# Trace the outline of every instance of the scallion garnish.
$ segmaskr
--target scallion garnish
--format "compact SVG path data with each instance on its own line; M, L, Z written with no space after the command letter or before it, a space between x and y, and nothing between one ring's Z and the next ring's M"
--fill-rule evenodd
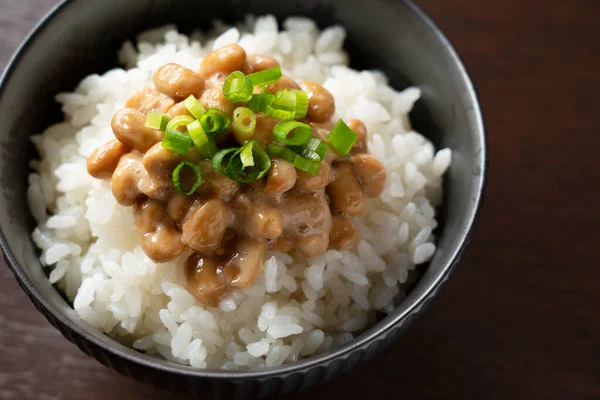
M327 142L342 156L346 156L348 154L358 137L358 135L354 132L346 125L342 119L340 119L335 126L327 138Z
M295 159L293 163L296 168L302 171L306 172L311 175L317 175L321 166L316 162L310 160L298 155Z
M198 120L194 120L193 122L187 125L187 129L191 139L196 147L197 147L202 158L210 159L216 154L217 150L216 144L215 144L213 139L207 136Z
M230 148L219 151L213 158L211 163L211 167L232 179L243 183L247 183L263 177L267 174L271 166L271 160L264 147L260 143L255 140L250 140L244 144L241 148Z
M253 95L251 99L247 104L247 108L254 112L261 112L265 113L267 108L271 103L273 99L273 95L269 93L262 93Z
M166 127L166 130L176 130L181 126L186 126L191 123L195 120L195 118L189 115L181 115L175 117L169 121Z
M277 108L289 110L296 110L296 95L293 91L285 89L287 90L280 91L276 94L272 101L272 105Z
M172 176L172 180L176 190L181 194L186 196L190 196L197 190L203 179L201 171L197 165L189 161L183 161L177 165L173 171ZM193 172L195 176L195 179L194 183L189 191L187 191L182 187L180 179L180 175L182 170L184 166L189 167Z
M232 102L243 102L248 101L252 98L253 85L252 81L240 71L235 71L228 76L225 81L222 88L223 93L228 100Z
M254 141L253 146L252 146L257 165L259 169L259 173L257 179L263 178L269 171L271 167L271 160L266 151L266 150L260 142Z
M328 145L320 140L316 138L311 138L302 146L292 146L291 149L303 157L316 162L319 162L323 160L328 150Z
M275 145L270 143L267 147L268 154L272 157L280 157L292 163L293 163L298 154L286 147Z
M247 76L250 80L254 86L260 86L265 85L276 82L278 80L282 77L281 69L279 65L275 66L275 67L265 70L254 73Z
M282 91L277 92L272 98L270 104L267 104L264 112L267 115L279 119L294 119L296 116L296 94L292 91L287 89Z
M300 170L313 175L317 175L319 172L320 166L318 162L310 160L298 154L286 147L280 146L273 144L269 144L267 147L267 153L272 157L280 157L287 161L291 162L294 166Z
M240 149L238 148L229 148L218 151L212 159L211 163L211 167L215 170L220 172L226 175L227 166L232 155Z
M244 146L240 152L240 157L242 164L242 168L246 169L244 168L250 167L255 165L253 153L253 146Z
M288 145L303 145L309 140L312 135L312 128L307 124L293 120L286 120L276 125L273 129L273 136L275 140Z
M184 99L184 105L186 108L194 118L199 119L200 119L205 112L205 110L200 103L198 99L196 99L194 95L190 95L185 101Z
M317 153L320 157L322 161L325 157L327 153L329 148L327 144L320 140L316 138L310 138L304 146L306 148Z
M275 107L271 105L267 105L265 112L265 115L278 119L285 120L291 119L295 118L295 111L293 110L284 109Z
M256 117L253 111L248 108L244 107L239 107L234 110L233 115L233 127L240 135L250 137L254 131L256 126Z
M145 126L153 129L157 129L163 132L165 131L169 120L168 116L154 111L148 111Z
M292 146L291 148L301 156L309 160L313 161L318 162L322 160L319 156L318 154L303 147L299 146Z
M171 130L167 129L163 138L162 142L162 146L167 149L176 153L185 155L188 154L191 148L191 138L187 133L183 133L176 130Z
M307 114L309 102L308 93L301 90L292 90L291 92L295 94L296 98L296 104L295 109L296 113L295 118L305 118Z
M225 132L229 129L230 125L230 119L228 115L221 110L214 108L210 108L203 114L200 120L201 125L205 133L210 136L216 136Z
M255 140L251 140L247 142L232 155L228 161L226 171L227 176L239 182L246 183L262 178L267 174L271 166L271 160L264 147L260 143Z
M308 173L312 175L317 175L321 166L316 162L308 159L296 153L292 150L288 148L272 144L267 145L267 153L272 157L280 157L292 163L298 169Z

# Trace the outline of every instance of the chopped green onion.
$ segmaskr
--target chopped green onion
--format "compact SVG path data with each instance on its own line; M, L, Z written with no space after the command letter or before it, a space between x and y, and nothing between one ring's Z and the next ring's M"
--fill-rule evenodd
M148 111L145 126L153 129L157 129L163 132L166 130L167 125L169 121L169 116L153 111Z
M216 144L215 144L213 139L207 136L198 120L194 120L193 122L187 125L187 129L190 136L194 144L199 150L201 157L205 159L210 159L216 154L217 150Z
M286 147L275 145L270 143L267 147L268 154L272 157L280 157L292 163L293 163L298 154Z
M269 93L264 93L258 94L253 95L251 99L247 104L247 108L254 112L261 112L265 113L267 108L271 103L273 99L273 95Z
M312 137L312 128L307 124L293 120L287 120L276 125L273 129L273 136L275 140L288 145L303 145Z
M268 105L266 110L265 111L265 115L278 119L285 120L291 119L295 118L295 114L296 115L294 110L290 110L278 108Z
M235 71L228 76L225 81L222 88L223 93L228 100L232 102L243 102L251 100L253 89L253 82L240 71Z
M226 175L226 169L230 159L233 154L239 150L239 148L229 148L227 149L223 149L216 153L211 162L211 167L215 170L220 172Z
M162 146L167 149L176 153L185 155L188 154L191 148L191 138L187 133L183 133L176 130L171 130L167 129L163 138L162 142Z
M280 119L294 119L296 116L296 94L292 91L288 91L287 89L282 91L277 92L273 97L271 103L267 105L265 110L265 114L272 117Z
M271 165L271 160L263 145L257 141L253 140L249 142L251 143L246 143L245 146L252 146L253 155L259 171L257 179L261 179L267 174L270 169Z
M255 164L252 150L252 146L243 146L241 153L240 151L240 156L242 163L242 167L245 168L256 165Z
M256 126L256 117L254 113L249 108L243 107L239 107L234 110L233 115L233 127L240 135L250 137L254 131Z
M276 82L278 80L282 77L281 69L279 65L275 66L275 67L265 70L250 74L248 77L254 86L260 86L265 85Z
M181 115L175 117L169 121L166 127L166 130L176 130L181 126L187 125L194 121L196 119L195 118L189 115Z
M271 105L275 107L288 110L296 110L296 95L294 92L286 90L280 91L276 94Z
M311 138L302 146L292 146L292 150L293 150L303 157L313 161L319 162L323 160L325 156L329 149L327 144L316 138Z
M292 146L292 149L298 153L298 155L299 155L307 159L312 161L319 162L322 160L317 153L300 146Z
M241 160L239 154L242 151L239 148L231 157L228 163L225 175L232 179L241 183L249 183L256 180L256 175L252 176L252 173L245 173L243 165L241 164Z
M257 94L271 94L270 90L265 86L263 86L259 88Z
M177 165L172 174L172 180L176 190L181 194L188 196L192 195L197 189L203 180L201 171L197 165L189 161L183 161ZM189 166L195 175L195 179L194 183L192 187L189 191L185 191L181 185L180 178L180 173L184 166Z
M311 175L317 175L319 171L320 167L320 165L316 162L310 160L298 155L295 159L293 163L296 168L302 171L306 172Z
M260 143L255 140L250 140L244 144L244 146L236 151L231 157L228 162L226 172L227 176L239 182L247 183L265 176L268 172L271 166L271 160L264 147Z
M301 90L291 90L296 96L296 113L295 118L305 118L307 114L308 110L309 102L308 93Z
M328 143L341 155L343 156L347 155L358 137L358 135L347 126L341 118L335 126L327 138Z
M287 91L287 89L284 89L279 91L273 95L273 102L276 101L280 100Z
M310 138L304 146L306 148L317 153L320 156L321 160L324 159L329 149L328 145L322 141L316 138Z
M268 154L272 157L280 157L294 164L296 168L308 173L312 175L317 175L321 166L316 162L308 159L299 155L293 151L286 147L269 144L267 147Z
M216 136L225 132L229 129L230 125L230 119L228 115L221 110L214 108L210 108L203 115L200 120L201 125L207 135L212 136Z
M184 105L186 108L194 118L199 119L200 119L205 112L205 110L200 103L198 99L196 99L194 95L190 95L185 101L184 99Z

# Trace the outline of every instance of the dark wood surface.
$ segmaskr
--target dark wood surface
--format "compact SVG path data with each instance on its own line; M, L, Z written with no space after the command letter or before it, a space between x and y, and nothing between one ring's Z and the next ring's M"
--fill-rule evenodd
M600 0L506 0L502 1L442 0L420 0L421 5L448 35L467 65L479 92L488 130L490 165L485 204L468 252L437 301L390 350L338 380L286 398L291 399L309 398L330 399L343 394L355 399L368 397L410 399L600 399L600 263L598 259L600 212L600 116ZM0 266L0 399L187 399L128 380L82 354L47 323L20 290L5 265ZM0 0L0 67L4 68L17 44L55 0Z

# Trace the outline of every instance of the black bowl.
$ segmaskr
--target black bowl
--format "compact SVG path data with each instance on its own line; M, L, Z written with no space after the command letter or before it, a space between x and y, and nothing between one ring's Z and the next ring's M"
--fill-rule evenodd
M134 1L112 0L95 1L71 0L62 3L49 13L35 29L18 51L5 72L0 85L0 166L2 189L0 204L1 244L5 257L17 280L40 311L64 336L103 364L139 381L198 394L208 389L218 397L229 396L244 397L273 395L297 390L329 380L366 361L393 341L426 306L449 276L466 245L481 201L486 169L484 128L475 92L464 68L448 41L431 21L413 3L389 0L350 1L338 0L138 0ZM28 137L62 118L59 107L52 99L57 92L72 90L85 75L103 72L117 65L116 52L123 41L146 29L173 21L184 31L208 27L211 20L217 17L229 22L241 19L247 13L262 14L271 13L280 19L290 15L305 15L315 19L323 27L338 22L348 30L347 46L354 69L379 68L389 76L394 87L400 89L412 84L421 87L423 96L411 116L415 128L430 138L437 147L450 147L453 151L453 162L446 177L445 200L437 232L438 250L415 287L393 313L349 343L332 351L292 364L270 369L242 372L194 369L144 355L115 341L79 319L68 303L49 282L38 260L37 251L30 237L34 225L26 200L28 161L36 156Z

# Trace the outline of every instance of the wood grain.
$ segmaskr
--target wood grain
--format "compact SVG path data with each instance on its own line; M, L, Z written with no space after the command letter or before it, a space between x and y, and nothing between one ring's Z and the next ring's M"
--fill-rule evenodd
M488 130L490 158L489 181L483 211L466 257L436 302L389 351L337 381L286 398L330 399L342 394L361 399L376 393L379 398L431 399L600 399L600 374L600 264L594 254L598 246L599 205L600 103L600 32L598 20L600 4L597 0L506 0L501 2L461 0L420 0L421 5L448 35L467 65L480 94ZM151 399L186 398L141 385L99 365L71 345L40 316L20 290L4 264L0 270L0 399ZM17 44L55 0L0 0L0 65L3 69Z

